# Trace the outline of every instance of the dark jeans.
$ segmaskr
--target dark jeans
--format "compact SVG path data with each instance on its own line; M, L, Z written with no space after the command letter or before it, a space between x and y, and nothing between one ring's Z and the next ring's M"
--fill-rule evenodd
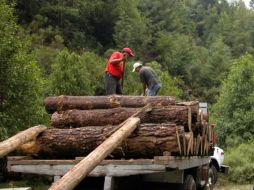
M105 87L106 95L117 94L122 94L122 88L120 83L120 79L111 75L110 73L106 72L105 75Z

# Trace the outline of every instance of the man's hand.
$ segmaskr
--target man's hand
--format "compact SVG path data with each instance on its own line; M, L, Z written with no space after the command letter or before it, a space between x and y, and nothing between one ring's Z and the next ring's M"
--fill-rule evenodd
M127 53L123 53L123 58L122 59L123 61L127 61L128 55Z

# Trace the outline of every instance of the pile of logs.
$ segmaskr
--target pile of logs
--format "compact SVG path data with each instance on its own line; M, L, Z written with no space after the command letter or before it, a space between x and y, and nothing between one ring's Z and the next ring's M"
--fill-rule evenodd
M34 140L21 146L20 151L26 154L49 158L67 158L87 155L112 134L117 126L135 113L142 107L148 104L152 104L152 109L140 117L141 123L133 133L117 148L110 154L110 158L151 158L155 156L168 155L191 156L195 155L200 156L204 156L209 155L210 147L214 130L214 126L208 124L198 106L198 102L180 102L171 97L165 96L146 97L138 96L69 96L49 97L45 99L45 107L47 112L51 114L51 123L52 127L44 131Z

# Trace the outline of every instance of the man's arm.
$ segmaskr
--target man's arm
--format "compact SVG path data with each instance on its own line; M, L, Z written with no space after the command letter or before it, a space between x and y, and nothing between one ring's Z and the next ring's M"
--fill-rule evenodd
M146 94L146 90L147 86L146 83L142 83L143 85L142 95L145 96Z
M128 55L124 53L122 58L114 59L109 62L114 65L115 64L122 62L120 61L124 61L124 63L127 59L127 57Z

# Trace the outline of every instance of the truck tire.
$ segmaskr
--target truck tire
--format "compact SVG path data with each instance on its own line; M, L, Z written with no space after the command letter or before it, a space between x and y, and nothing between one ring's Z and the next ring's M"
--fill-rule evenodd
M183 186L183 190L196 190L197 188L196 189L196 184L194 178L193 179L192 175L187 175L185 178Z
M214 174L211 168L209 169L208 178L208 184L206 186L205 190L213 190L214 182L213 184L214 180Z
M214 165L210 165L212 166L210 167L213 173L213 184L215 184L217 182L218 178L218 173L216 167Z

